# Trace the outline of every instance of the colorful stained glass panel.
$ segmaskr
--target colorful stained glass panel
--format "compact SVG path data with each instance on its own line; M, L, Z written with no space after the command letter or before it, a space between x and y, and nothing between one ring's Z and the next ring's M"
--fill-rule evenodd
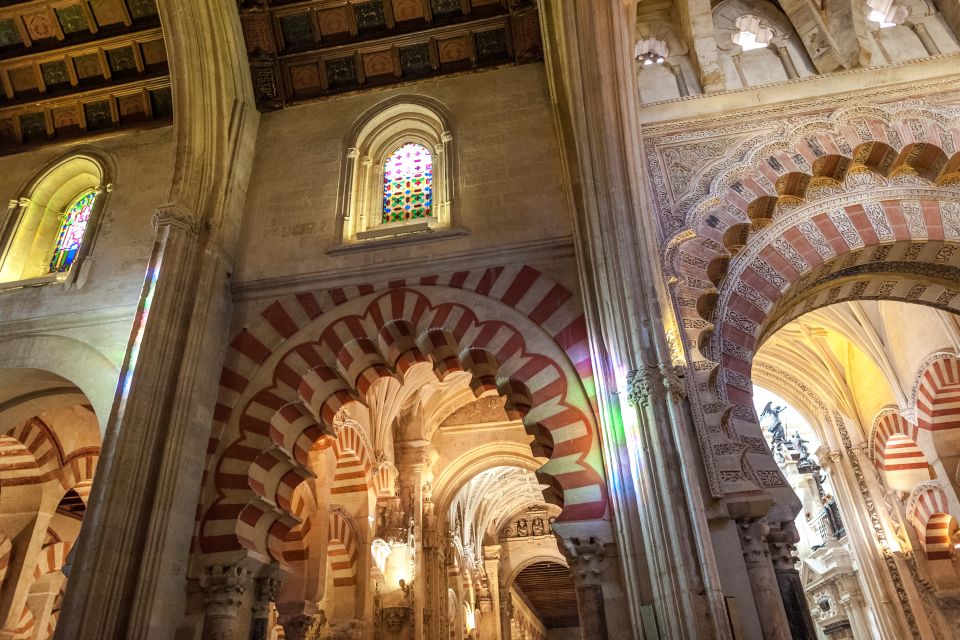
M432 157L430 151L424 146L414 143L409 143L402 146L389 156L384 165L384 191L382 223L399 222L428 217L432 215Z
M96 192L89 192L74 202L64 215L59 231L50 266L50 273L67 271L73 263L81 245L92 211L96 196Z

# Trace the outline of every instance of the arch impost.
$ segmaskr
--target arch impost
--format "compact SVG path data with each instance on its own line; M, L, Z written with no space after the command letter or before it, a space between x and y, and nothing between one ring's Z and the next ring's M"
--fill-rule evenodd
M200 218L195 212L188 208L178 204L171 203L159 206L156 211L152 219L152 224L154 229L158 229L162 226L171 226L180 228L186 230L192 235L198 235L200 228Z

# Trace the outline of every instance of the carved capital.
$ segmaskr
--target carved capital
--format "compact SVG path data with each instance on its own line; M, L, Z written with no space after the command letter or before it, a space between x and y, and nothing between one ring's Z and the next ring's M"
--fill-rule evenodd
M198 235L200 227L200 220L198 215L194 212L182 206L175 204L167 204L158 207L152 219L152 224L155 229L165 225L181 228L187 231L192 235Z
M253 618L265 618L269 616L270 608L271 603L275 601L282 583L277 577L264 577L256 580L255 601L253 607Z
M287 640L318 640L322 629L326 623L325 611L321 610L314 615L302 614L287 617L281 615L279 621L284 630L284 635Z
M387 607L382 610L383 623L391 632L396 633L400 631L411 619L409 607Z
M584 538L572 537L562 539L561 551L567 561L573 575L577 588L602 584L606 560L615 555L615 545L611 542L606 543L595 537Z
M236 565L223 566L219 565L206 568L200 579L200 583L203 590L207 617L236 617L243 595L250 583L251 575L249 571Z
M748 567L765 564L770 561L770 551L767 538L770 531L770 527L765 518L742 518L737 520L743 554Z
M651 388L651 372L649 367L646 367L630 371L627 376L627 393L628 405L636 407L640 407L649 403Z
M799 560L795 553L796 545L800 538L794 522L783 522L779 528L771 528L767 536L767 540L771 558L775 571L780 572L796 571L796 564Z

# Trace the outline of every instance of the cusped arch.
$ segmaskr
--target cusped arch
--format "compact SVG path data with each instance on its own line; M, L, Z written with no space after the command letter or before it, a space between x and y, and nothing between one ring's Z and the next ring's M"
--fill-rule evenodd
M548 462L541 471L559 491L556 498L565 504L564 516L571 520L601 517L605 511L605 490L600 472L592 396L578 372L590 370L581 317L558 325L565 299L553 286L529 297L519 286L537 285L538 274L523 267L497 294L514 302L514 310L500 306L500 315L463 288L410 288L395 286L382 293L369 293L306 322L302 331L288 326L289 315L281 319L274 304L263 315L274 328L283 331L285 345L260 361L260 391L252 392L249 378L231 416L225 416L228 430L213 461L217 495L201 522L200 547L207 551L225 551L245 547L264 558L277 556L272 538L283 537L297 522L289 513L275 513L276 500L259 501L265 492L245 490L238 476L255 465L248 460L251 450L268 451L280 445L272 428L277 411L300 402L304 427L323 430L340 408L352 402L362 402L361 381L389 377L406 375L386 365L390 355L380 352L384 327L402 320L414 325L417 344L442 375L444 366L457 366L478 376L482 382L473 389L477 396L492 392L491 385L521 406L527 431L546 439L559 462ZM344 347L352 342L362 348L347 357L351 379L359 352L366 362L352 382L342 378ZM242 512L235 541L222 533L230 529L229 519L219 515L236 509L238 504ZM249 330L235 346L249 352L255 338ZM236 394L235 376L224 375L221 384ZM286 450L289 465L302 464L296 451ZM322 367L325 372L321 386L309 381ZM546 296L552 307L535 306L535 298ZM282 438L287 444L298 439L296 434ZM496 285L496 277L477 285ZM533 324L523 310L540 320Z

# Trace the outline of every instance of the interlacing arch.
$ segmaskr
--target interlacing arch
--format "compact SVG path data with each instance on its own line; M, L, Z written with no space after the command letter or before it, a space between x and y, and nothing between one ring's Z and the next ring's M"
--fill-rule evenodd
M10 564L12 551L12 542L5 532L0 531L0 585L2 585L6 576Z
M540 453L552 458L543 469L543 480L553 488L551 498L565 506L560 519L583 520L603 517L607 505L597 442L592 377L584 320L569 292L527 266L490 269L390 283L383 287L366 286L291 296L267 306L234 341L222 375L210 468L216 490L199 523L199 546L204 553L246 549L263 559L281 560L284 538L297 523L289 504L293 490L310 476L307 466L309 451L333 433L336 414L351 402L364 402L367 393L378 380L394 377L402 382L415 365L430 365L439 382L452 372L469 371L474 395L503 394L509 416L523 421ZM368 487L374 486L370 453L357 461ZM343 451L356 451L356 441L336 445Z
M959 167L960 130L928 114L912 113L893 125L870 112L861 112L841 126L811 123L792 148L772 146L772 153L751 155L758 162L749 169L743 164L713 179L710 198L701 197L689 218L696 226L678 245L667 271L677 276L673 297L691 357L694 378L710 389L701 407L707 425L701 437L705 450L713 454L707 462L713 495L786 485L768 452L756 442L760 432L752 401L751 361L765 338L797 316L828 304L855 299L898 299L960 312L960 190L955 188Z
M951 527L956 530L956 520L950 513L947 495L938 482L928 482L917 485L907 500L906 517L914 527L928 560L949 560L953 551L953 544L950 537Z
M76 449L66 456L55 433L41 418L35 416L16 425L0 436L0 487L7 485L39 484L56 479L66 492L74 488L84 501L89 494L101 447L95 446Z

